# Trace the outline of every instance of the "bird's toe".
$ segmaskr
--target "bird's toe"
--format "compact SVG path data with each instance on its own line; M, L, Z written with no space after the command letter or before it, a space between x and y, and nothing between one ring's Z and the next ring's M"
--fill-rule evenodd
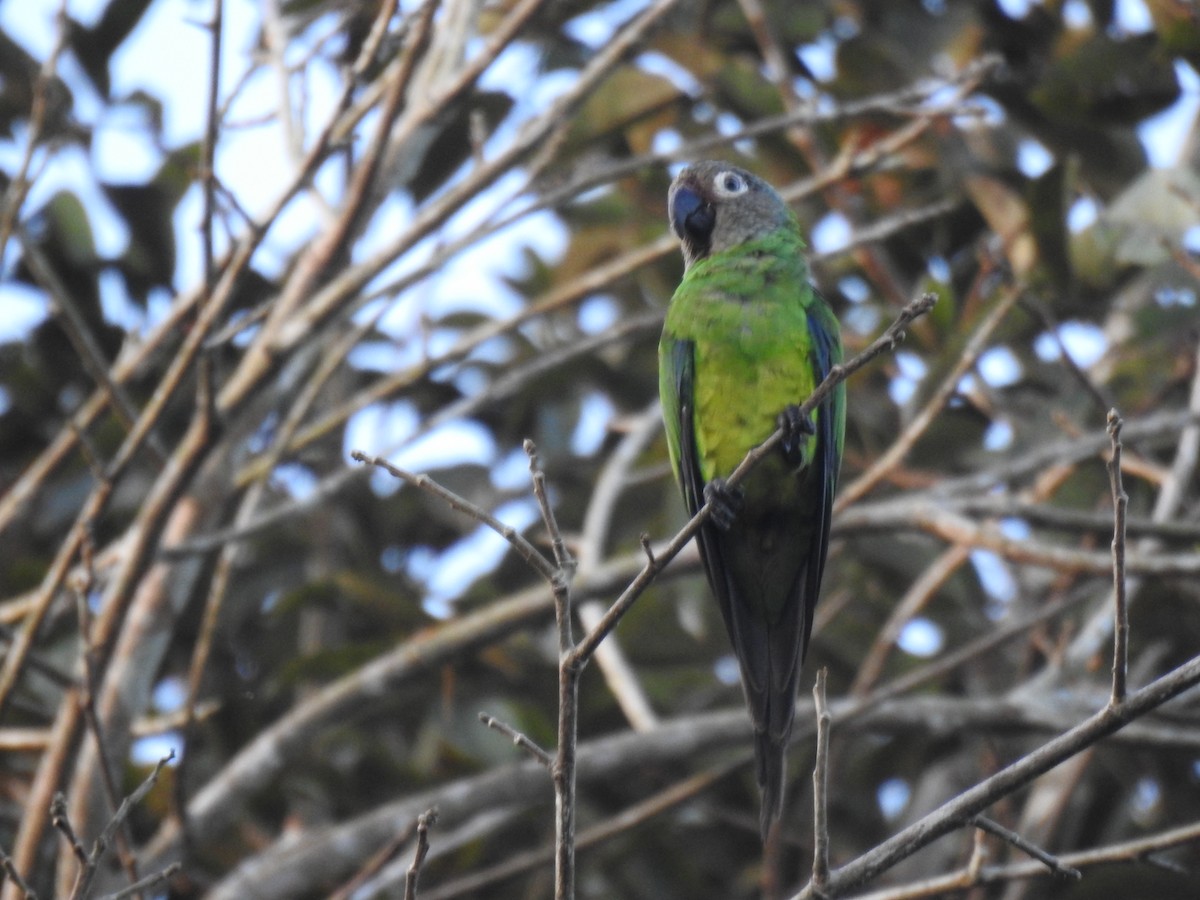
M723 531L728 531L733 524L744 505L744 494L740 488L732 488L728 486L724 479L716 478L705 485L704 496L706 502L711 508L711 520Z

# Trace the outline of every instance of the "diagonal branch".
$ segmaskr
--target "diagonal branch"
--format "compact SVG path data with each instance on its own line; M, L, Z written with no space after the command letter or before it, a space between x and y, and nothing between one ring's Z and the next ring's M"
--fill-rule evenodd
M418 474L396 466L377 456L369 456L361 451L355 450L350 455L355 460L384 470L395 477L407 482L441 500L452 508L469 516L493 530L508 542L534 571L553 584L557 575L557 570L527 539L511 526L507 525L469 501L439 484L426 474Z
M831 873L823 892L826 896L837 896L874 878L935 840L967 824L993 803L1106 737L1200 683L1200 656L1197 656L1116 704L1107 706L1078 725L1050 741L949 801L865 854ZM808 900L816 895L810 886L795 896L795 900Z

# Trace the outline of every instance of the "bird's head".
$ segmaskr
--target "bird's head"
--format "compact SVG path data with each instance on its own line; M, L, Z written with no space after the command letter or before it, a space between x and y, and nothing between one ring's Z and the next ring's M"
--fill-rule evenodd
M762 236L793 221L790 211L780 195L765 181L742 169L721 161L705 161L689 165L677 175L669 189L668 206L672 230L680 240L687 268L698 260Z

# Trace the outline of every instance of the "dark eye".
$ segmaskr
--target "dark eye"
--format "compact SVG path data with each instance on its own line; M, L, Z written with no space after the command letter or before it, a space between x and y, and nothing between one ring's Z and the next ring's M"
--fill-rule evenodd
M718 195L733 196L744 193L749 187L746 179L739 173L727 170L717 174L714 180L714 186Z

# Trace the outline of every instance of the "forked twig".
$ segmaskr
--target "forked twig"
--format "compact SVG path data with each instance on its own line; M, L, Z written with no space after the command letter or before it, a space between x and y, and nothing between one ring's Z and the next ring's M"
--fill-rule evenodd
M349 881L343 884L329 895L328 900L350 900L395 857L414 835L418 822L414 820L410 822L370 856Z
M599 823L579 832L576 846L581 849L600 844L633 828L693 798L751 760L752 756L746 753L684 779L648 796ZM503 880L552 862L555 848L546 846L511 854L492 866L460 876L453 881L442 884L430 892L428 900L447 900L469 896L484 896L486 889Z
M167 756L159 760L150 774L134 791L124 798L120 805L110 818L88 854L71 893L71 900L79 900L88 896L100 862L110 847L135 805L141 802L156 783L163 768L176 757L173 749ZM72 839L74 832L65 816L65 801L55 815L57 828ZM72 846L78 856L78 839L73 839ZM165 877L161 872L155 878ZM139 878L136 883L145 881Z
M453 509L460 511L490 528L507 541L536 572L552 583L556 574L555 568L527 539L511 526L507 525L461 496L437 483L426 474L418 474L396 466L381 457L368 455L361 451L355 450L350 453L352 459L384 470L395 477L405 481L441 500Z
M973 824L978 828L1000 838L1043 864L1053 873L1074 879L1082 878L1082 874L1078 869L1065 864L1058 858L1027 840L1019 834L982 815L977 815L973 820Z
M577 564L568 551L545 488L545 475L539 459L536 446L533 441L527 438L523 443L523 448L529 459L529 464L534 494L542 517L550 538L554 557L560 574L569 579Z
M970 822L992 803L1119 730L1129 722L1146 714L1200 683L1200 656L1196 656L1130 695L1119 704L1108 706L972 787L964 791L856 859L831 872L827 886L829 894L840 894L877 876L938 838ZM796 895L796 900L819 895L810 886Z
M25 900L38 900L38 896L32 887L24 880L12 858L2 850L0 850L0 867L3 871L3 875L11 881L24 895Z

